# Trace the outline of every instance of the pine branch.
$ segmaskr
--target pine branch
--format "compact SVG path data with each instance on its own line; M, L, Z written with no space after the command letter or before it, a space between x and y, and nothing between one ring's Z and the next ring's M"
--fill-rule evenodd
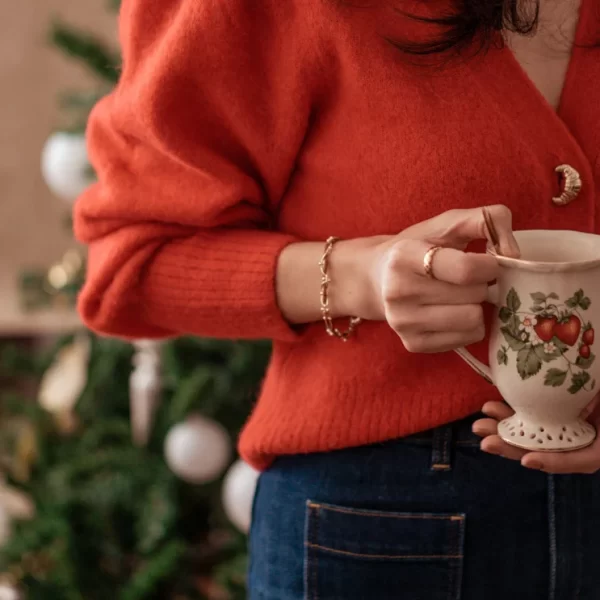
M166 469L148 489L143 501L139 507L135 525L138 551L144 555L155 552L160 544L168 540L168 536L173 535L174 528L178 517L178 511L175 479L172 473Z
M186 338L165 342L162 367L164 379L163 399L156 415L151 443L143 449L131 444L128 384L131 372L132 347L127 343L93 336L87 384L76 409L81 427L74 436L61 433L37 402L25 402L21 397L7 397L2 410L8 416L23 416L37 429L39 458L30 480L23 487L36 503L37 513L33 520L15 526L15 535L0 555L0 570L13 568L28 573L26 563L33 556L47 557L52 568L38 575L33 569L21 581L31 600L146 600L205 597L197 585L198 572L227 592L231 600L245 599L246 539L242 534L227 538L221 501L221 481L198 486L187 485L170 471L164 461L164 436L172 425L184 419L192 411L214 417L234 436L246 415L262 378L269 345ZM9 351L0 363L9 373L18 366L38 379L65 340L61 341L44 356L21 356Z
M118 595L119 600L143 600L150 597L160 583L169 578L173 577L178 571L178 566L185 553L185 546L184 542L175 539L171 541L151 558L146 563L131 579Z
M64 24L58 22L53 25L51 32L51 42L66 54L79 60L100 77L112 84L117 84L120 73L120 58L104 46L100 41L88 34L78 32Z

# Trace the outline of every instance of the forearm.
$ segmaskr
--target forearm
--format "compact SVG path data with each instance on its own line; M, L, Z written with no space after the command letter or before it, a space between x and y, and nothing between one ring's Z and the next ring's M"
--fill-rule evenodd
M281 253L278 261L276 275L277 300L282 313L289 322L295 324L311 323L321 319L320 296L321 275L319 264L324 252L324 242L304 242L289 245ZM371 295L366 266L369 250L388 237L384 236L340 241L336 243L328 260L328 270L331 281L329 285L329 304L332 318L352 316L364 316Z

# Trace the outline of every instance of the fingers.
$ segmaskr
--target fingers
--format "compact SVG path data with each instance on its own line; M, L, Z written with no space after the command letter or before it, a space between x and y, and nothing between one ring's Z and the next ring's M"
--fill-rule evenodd
M514 258L520 257L520 250L517 242L514 236L512 228L512 213L507 207L500 205L497 205L488 207L489 214L494 224L499 241L499 250L501 255ZM489 241L489 234L486 227L486 236ZM483 211L477 211L481 213L481 218L483 221Z
M482 437L486 437L498 434L498 421L494 419L478 419L473 425L472 430L475 435Z
M482 412L487 416L500 421L510 417L514 414L514 411L506 404L502 402L488 402L482 407Z
M460 286L471 286L479 284L485 284L496 279L499 272L499 266L496 259L492 256L484 254L467 253L451 248L443 247L435 254L432 265L433 276L436 280ZM403 273L408 269L418 276L426 277L424 263L425 255L432 246L430 243L421 240L403 239L398 241L390 252L388 266L391 276L395 272Z
M586 419L595 413L599 406L600 396L596 396L589 405L586 406L581 413L580 416L582 419Z
M381 281L381 286L386 320L400 337L409 352L422 353L445 352L481 341L485 335L482 304L488 297L488 283L498 277L499 265L494 256L479 254L468 254L453 248L441 248L435 253L432 267L434 278L426 277L424 260L432 245L422 239L409 239L400 237L387 251Z
M481 442L481 447L482 451L509 459L521 461L529 452L510 445L505 442L497 435L490 435Z
M469 242L476 240L491 240L483 216L483 212L481 208L450 210L429 220L412 226L402 232L398 237L407 239L424 240L434 245L463 250ZM520 256L519 246L512 232L512 214L507 207L500 204L486 207L494 224L495 229L499 239L500 253L504 255L516 258Z
M486 226L482 208L450 211L439 216L447 221L447 228L442 237L443 243L439 245L450 245L456 247L461 247L474 240L485 239L492 241ZM486 207L493 223L498 237L500 254L516 258L520 256L519 247L512 230L512 213L505 205L495 205Z
M460 209L448 211L429 220L415 225L404 231L399 237L425 240L434 245L460 249L464 249L470 241L487 239L491 242L489 233L485 224L482 208ZM518 244L512 232L512 213L507 207L500 205L486 206L499 239L499 248L502 255L517 258L520 254Z
M392 308L387 317L389 323L400 337L405 347L409 352L418 353L427 353L446 352L461 347L477 343L485 338L485 327L483 317L483 308L478 304L474 305L417 306L400 307L399 311Z
M532 469L541 470L548 473L557 474L571 474L575 473L586 474L594 474L600 470L600 440L596 440L594 444L582 450L560 453L539 453L531 452L527 454L522 458L521 463L524 467Z
M432 266L433 275L437 280L461 286L480 284L485 284L496 279L499 273L499 264L493 256L485 254L466 253L450 248L443 248L435 254Z
M473 433L484 438L481 443L481 450L487 453L503 457L508 459L521 461L528 452L510 445L503 441L498 434L498 422L515 414L507 405L501 402L487 402L482 410L489 418L477 420L473 425Z
M540 453L523 450L510 445L503 441L497 433L498 422L513 415L514 411L503 402L489 402L484 405L482 411L488 418L477 420L473 426L473 432L484 438L481 443L482 451L509 459L520 461L523 467L553 474L593 474L600 471L600 437L592 445L582 450L561 453L557 452L550 452ZM585 410L590 414L597 415L598 398Z
M391 323L395 329L407 332L411 330L431 333L461 331L474 332L480 329L482 337L485 333L484 328L483 307L479 304L469 304L467 305L453 305L419 306L409 311L400 311L398 319Z
M520 449L504 442L497 433L498 422L513 415L513 410L502 402L487 402L482 410L489 418L477 420L473 425L473 432L484 438L481 443L481 450L487 453L501 456L508 459L520 461L522 466L531 469L553 474L593 474L600 471L600 437L588 448L580 450L561 453L557 452L538 453ZM598 397L586 409L587 414L597 415Z
M415 283L415 288L422 299L422 304L427 305L459 305L478 304L480 305L489 300L489 286L485 283L470 285L455 285L441 281L421 279Z
M408 333L400 336L407 351L414 353L436 353L447 352L451 350L479 342L484 338L485 331L479 328L473 331L449 332L415 333L417 334Z
M408 285L405 278L390 276L386 282L385 297L388 302L418 301L420 305L446 305L481 304L489 300L489 286L485 283L469 285L456 285L441 281L423 278L415 274Z

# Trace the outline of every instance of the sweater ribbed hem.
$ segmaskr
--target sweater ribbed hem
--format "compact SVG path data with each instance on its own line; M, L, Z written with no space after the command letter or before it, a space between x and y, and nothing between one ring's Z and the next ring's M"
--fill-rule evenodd
M327 402L326 397L340 398L337 394L349 393L342 402L326 416L320 414L318 422L309 422L311 416L290 421L281 413L290 402L300 402L300 398L290 398L286 401L277 401L274 397L262 396L259 402L279 419L251 418L240 437L237 449L244 460L260 471L267 470L279 456L329 452L348 448L365 446L402 438L465 418L480 411L488 400L502 400L497 393L459 389L431 397L423 404L432 411L426 413L421 406L423 398L406 390L407 397L399 405L396 393L391 390L378 392L377 408L371 405L372 395L352 386L334 383L328 387L321 401Z
M275 344L271 365L258 403L239 440L239 450L244 459L259 470L266 470L278 456L326 452L378 443L407 436L458 420L478 412L488 400L501 400L498 390L472 371L458 356L451 354L419 356L407 353L398 337L379 324L364 323L352 343L342 345L333 340L325 339L320 327L309 327L300 343L292 344Z
M94 330L107 335L117 335L124 338L188 335L237 339L270 339L292 342L299 338L299 334L284 318L277 304L275 278L279 254L288 244L298 241L293 236L254 230L229 230L203 231L194 236L170 241L157 247L150 243L134 254L114 278L104 266L115 260L113 248L104 238L91 244L90 250L97 274L93 282L85 286L79 299L79 310L85 323ZM127 300L122 302L111 302L114 298ZM104 292L110 287L110 295Z
M144 274L140 289L144 299L143 310L148 320L176 330L197 335L233 338L268 338L293 342L298 335L285 320L277 304L275 281L276 267L279 254L287 245L297 240L288 235L242 230L203 232L189 239L172 242L158 252Z

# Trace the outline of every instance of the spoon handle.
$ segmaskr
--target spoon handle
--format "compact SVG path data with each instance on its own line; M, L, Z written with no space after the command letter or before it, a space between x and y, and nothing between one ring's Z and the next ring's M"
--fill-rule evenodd
M484 220L489 237L489 238L492 243L497 254L501 255L499 242L499 238L493 220L489 211L485 206L482 209Z

